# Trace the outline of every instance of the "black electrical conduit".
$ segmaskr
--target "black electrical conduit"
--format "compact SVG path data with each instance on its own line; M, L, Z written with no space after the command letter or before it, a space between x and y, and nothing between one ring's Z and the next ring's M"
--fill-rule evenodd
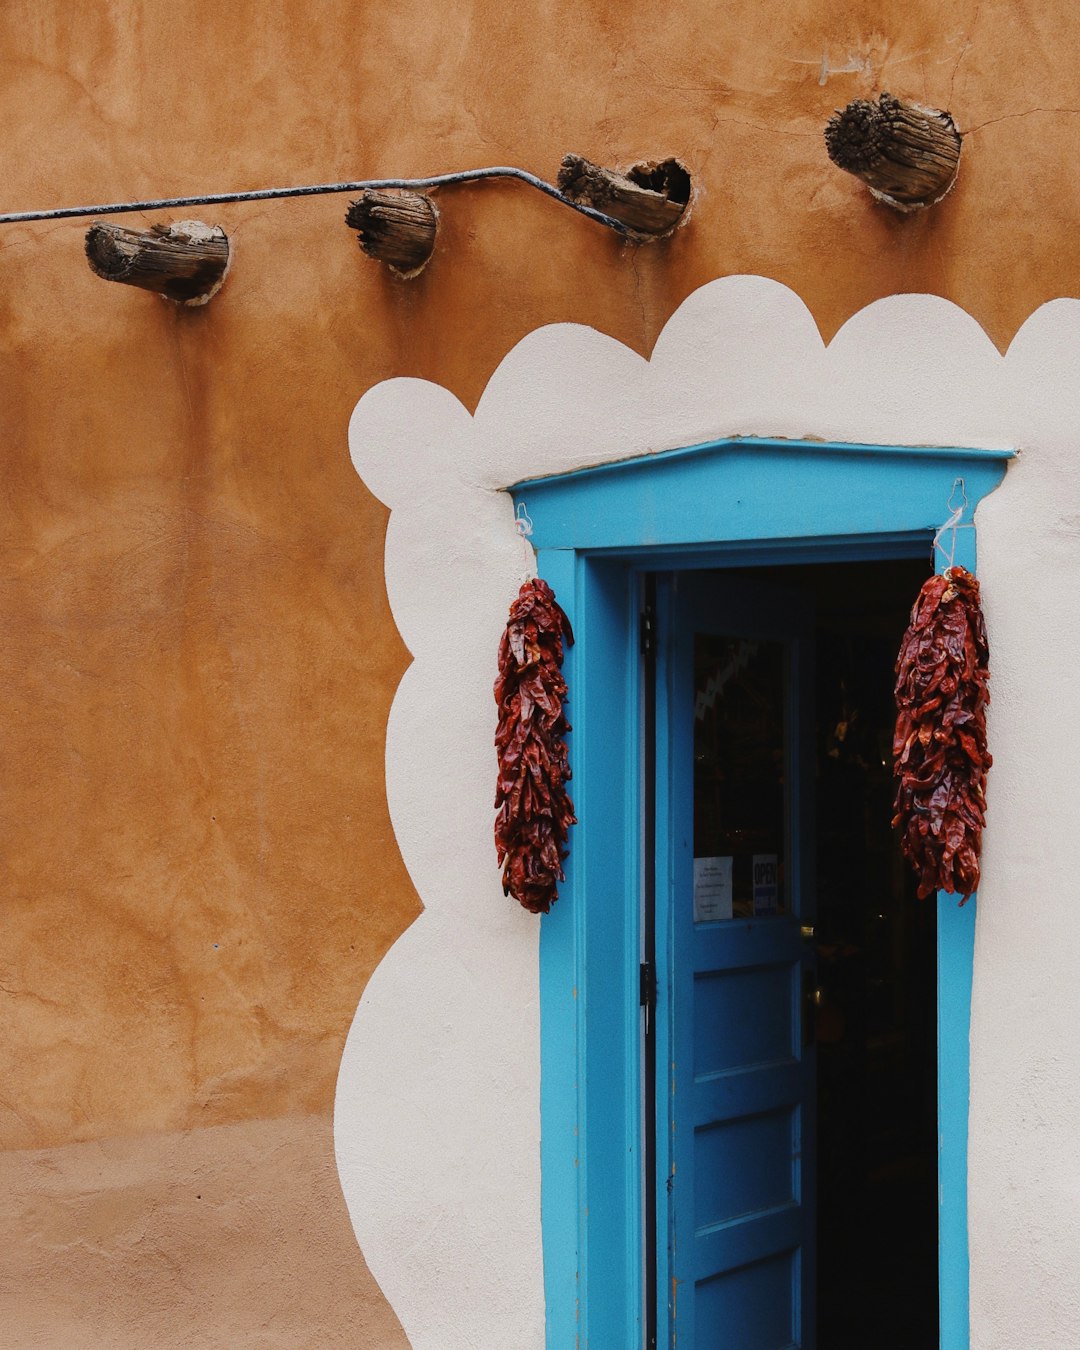
M561 203L624 236L633 233L622 222L593 208L569 199L557 187L522 169L511 167L489 167L421 178L389 178L206 195L178 197L134 202L60 208L49 210L0 214L0 224L7 224L98 216L194 206L201 206L362 191L366 189L397 189L420 190L485 179L508 178L522 181Z

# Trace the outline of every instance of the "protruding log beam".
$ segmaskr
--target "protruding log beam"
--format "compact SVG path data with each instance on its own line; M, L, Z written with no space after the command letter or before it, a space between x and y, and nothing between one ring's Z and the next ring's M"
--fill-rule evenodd
M557 181L558 188L571 200L588 205L620 221L641 237L657 237L668 233L677 225L689 202L691 193L691 176L680 162L674 159L636 164L624 174L600 167L578 155L568 154L563 159Z
M222 228L197 221L180 221L169 225L155 224L147 231L134 231L115 225L96 222L90 227L85 240L86 255L91 269L99 277L156 292L174 301L192 305L203 305L219 290L229 266L230 244Z
M957 176L962 139L950 114L882 93L876 102L857 99L831 118L824 132L828 153L834 163L863 180L877 198L906 213L927 207L940 200L951 188Z
M369 189L349 206L345 219L348 226L357 231L361 249L370 256L388 264L398 274L408 277L416 275L427 263L433 252L437 230L437 211L431 200L426 195L409 192L388 192Z

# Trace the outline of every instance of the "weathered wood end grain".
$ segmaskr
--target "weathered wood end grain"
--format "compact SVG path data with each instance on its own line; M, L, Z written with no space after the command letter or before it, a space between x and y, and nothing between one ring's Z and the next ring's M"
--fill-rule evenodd
M369 189L350 204L345 217L346 224L357 232L361 248L366 254L385 263L402 276L414 276L426 265L434 249L437 231L437 211L427 195L408 192L389 192Z
M189 305L203 305L220 289L230 262L230 243L223 229L196 221L180 221L168 225L156 224L146 231L134 231L118 225L96 222L88 230L85 240L86 257L92 270L99 277L155 292L171 300Z
M824 132L829 157L839 167L863 180L879 199L904 212L923 209L940 200L951 188L957 176L962 138L950 114L884 93L875 101L856 99L831 118Z
M649 161L632 166L625 174L598 166L580 155L568 154L563 159L557 181L558 187L570 200L588 205L620 221L642 238L655 238L669 233L680 221L690 200L692 183L689 173L678 160Z

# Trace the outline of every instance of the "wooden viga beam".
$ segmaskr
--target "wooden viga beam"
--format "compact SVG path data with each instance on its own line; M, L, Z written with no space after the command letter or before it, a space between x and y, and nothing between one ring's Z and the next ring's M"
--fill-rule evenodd
M429 261L435 245L437 229L437 210L428 196L407 191L393 192L369 189L350 204L345 217L346 224L356 231L361 249L370 256L385 263L397 274L407 278L417 275Z
M641 240L666 235L679 223L690 201L692 183L690 174L678 160L649 161L635 165L623 173L601 167L578 155L568 154L563 159L557 181L558 188L570 200L590 206L622 222Z
M842 169L860 178L878 199L905 213L923 209L941 200L951 188L957 176L962 138L950 114L895 97L886 92L875 101L857 99L831 117L824 132L829 158Z
M215 295L222 285L230 263L230 244L225 232L219 227L191 220L151 226L148 231L137 231L98 221L90 227L85 240L86 257L92 270L99 277L155 292L173 301L191 306L203 305Z

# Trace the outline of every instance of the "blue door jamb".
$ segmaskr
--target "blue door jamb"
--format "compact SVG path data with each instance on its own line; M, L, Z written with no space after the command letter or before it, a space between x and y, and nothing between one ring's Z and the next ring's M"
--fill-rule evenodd
M566 653L574 798L578 816L560 900L540 926L542 1212L548 1349L637 1350L642 1338L643 1275L641 1117L641 1016L638 1004L642 879L642 760L639 619L642 576L647 570L928 556L932 535L947 517L955 478L962 478L971 510L1001 481L1012 452L739 440L711 443L518 484L510 490L533 519L539 572L552 585L574 628L578 643ZM938 896L940 1211L941 1350L968 1350L967 1142L969 1031L975 900L963 908L945 894ZM955 562L974 568L974 530L960 529Z
M937 896L938 1018L939 1227L939 1297L940 1343L944 1350L967 1350L969 1343L969 1263L967 1213L967 1171L969 1091L969 1038L977 896L960 908L956 897L941 891ZM975 529L957 532L954 562L974 573L976 566ZM945 562L940 553L936 561L939 571Z

